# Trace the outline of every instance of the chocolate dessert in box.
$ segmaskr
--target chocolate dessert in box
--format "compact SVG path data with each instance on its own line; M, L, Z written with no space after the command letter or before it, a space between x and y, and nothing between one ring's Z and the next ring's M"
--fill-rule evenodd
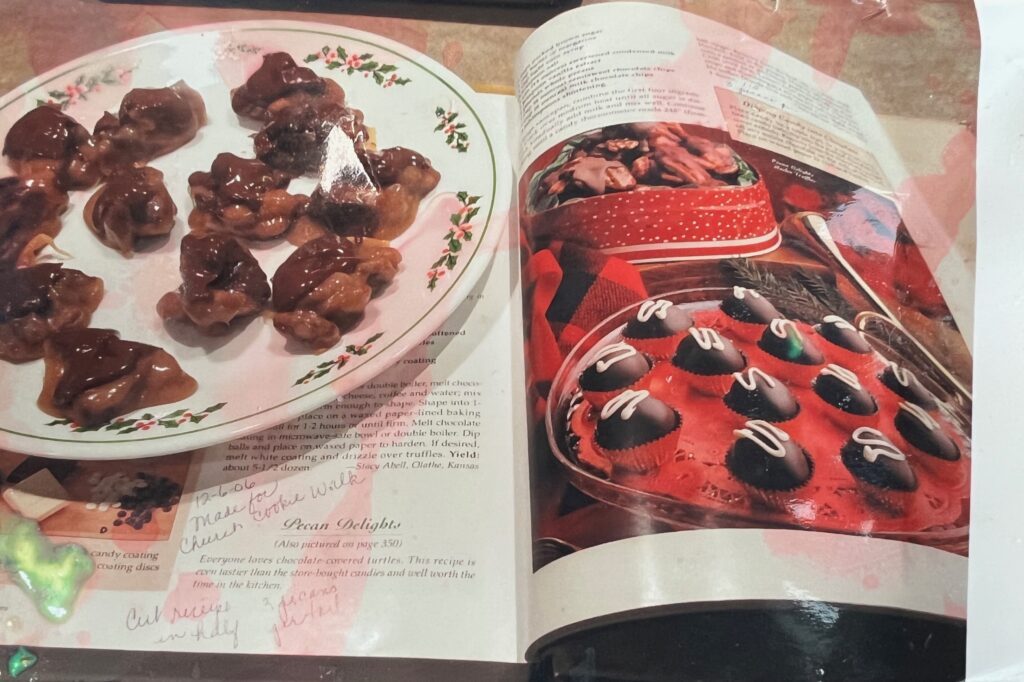
M714 258L765 253L779 246L779 234L765 183L756 170L723 141L721 131L664 122L622 124L603 128L576 137L538 157L525 175L530 178L524 218L536 243L568 238L634 262L653 262L686 258Z

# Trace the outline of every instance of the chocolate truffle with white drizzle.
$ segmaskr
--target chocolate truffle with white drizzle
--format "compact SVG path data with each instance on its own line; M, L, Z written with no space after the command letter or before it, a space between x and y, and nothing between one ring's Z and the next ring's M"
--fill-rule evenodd
M824 361L824 356L815 344L803 334L799 330L793 321L782 318L778 318L771 321L768 328L764 331L758 344L760 348L772 356L791 363L806 365L821 365Z
M600 395L615 391L620 391L633 385L650 371L652 366L648 359L627 343L619 342L602 347L594 356L594 360L583 372L580 377L580 387L589 401L600 408L612 395Z
M744 368L746 364L744 356L730 341L711 328L703 327L693 327L688 331L688 335L680 342L672 361L673 365L694 374L706 376L731 374Z
M671 361L677 380L700 393L720 398L728 389L732 373L746 368L746 358L733 344L730 340L721 336L716 330L706 327L692 327L679 344Z
M755 497L773 506L784 506L785 498L772 494L787 491L791 491L803 485L810 479L813 472L813 462L804 449L785 431L763 420L751 420L744 423L744 428L733 430L737 438L726 456L726 465L732 475L747 487Z
M917 404L902 401L894 421L895 427L911 446L927 454L939 459L949 461L955 461L960 458L960 450L950 437L943 432L936 420Z
M724 298L719 307L723 314L723 328L736 337L745 341L755 342L759 339L765 328L772 320L783 317L771 302L766 299L757 291L739 286L734 286L730 295Z
M640 351L661 359L669 357L683 334L694 325L693 320L688 313L667 300L661 299L641 303L635 316L626 325L623 331L623 337Z
M723 312L731 318L738 321L752 324L763 325L769 324L771 320L783 317L771 302L766 299L757 291L738 286L734 286L730 297L723 300L720 307Z
M861 384L856 374L847 369L835 364L830 364L821 370L813 384L813 388L816 394L829 404L842 411L853 415L866 416L875 414L878 410L878 405L874 398Z
M785 384L756 367L751 367L742 372L736 372L732 374L734 380L724 399L725 404L733 411L748 418L776 422L782 422L793 418L799 413L800 407L793 395Z
M864 336L854 325L837 315L826 315L820 324L814 326L817 333L831 343L849 352L864 355L869 355L874 351Z
M855 430L840 452L842 462L858 483L867 496L895 512L903 512L909 494L918 489L918 480L904 453L883 434L875 428L862 427Z
M663 463L676 449L679 430L682 424L682 415L666 403L651 396L647 390L626 390L606 403L602 409L594 433L594 442L601 452L616 466L636 471L647 471Z
M890 361L879 378L885 386L905 400L918 405L927 410L932 410L936 408L935 396L921 384L913 372Z

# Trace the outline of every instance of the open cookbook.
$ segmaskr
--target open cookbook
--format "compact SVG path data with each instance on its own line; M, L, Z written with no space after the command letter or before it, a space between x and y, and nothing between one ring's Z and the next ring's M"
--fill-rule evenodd
M838 620L864 613L902 620L872 624L884 660L900 653L927 680L962 678L971 474L972 266L940 240L941 220L920 197L883 127L861 92L733 29L673 8L615 2L566 12L532 33L516 58L516 98L477 95L441 66L408 48L371 34L301 22L241 22L163 33L103 50L44 75L0 100L5 175L0 186L0 645L180 652L395 657L534 663L558 678L627 631L647 642L639 658L656 659L680 644L668 631L683 617L721 617L707 632L753 627L772 609L802 608ZM696 639L693 651L728 652L726 643Z

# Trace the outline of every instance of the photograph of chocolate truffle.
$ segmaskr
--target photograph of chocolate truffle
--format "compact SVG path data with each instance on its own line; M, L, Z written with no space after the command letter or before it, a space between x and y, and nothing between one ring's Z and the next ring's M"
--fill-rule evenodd
M258 313L270 298L271 290L265 274L249 250L232 237L216 234L200 237L189 233L181 242L180 270L183 282L177 291L168 292L158 301L157 309L162 318L191 323L203 334L216 335L227 333L232 321Z
M14 172L23 177L38 176L45 173L51 173L60 187L65 190L85 189L94 186L100 177L99 153L87 129L65 113L56 105L42 105L31 110L12 125L4 140L3 155L7 157Z
M693 326L693 320L689 313L674 305L669 300L659 299L642 303L634 317L628 321L623 331L623 338L640 351L659 359L666 359L672 355L678 342L689 328Z
M691 327L686 336L678 345L672 360L674 366L695 375L706 376L728 375L743 369L746 364L745 358L729 339L723 337L714 329L703 327Z
M864 336L855 326L837 315L826 315L821 323L815 326L817 333L831 343L852 353L861 354L871 354L873 349Z
M648 471L660 465L674 453L683 419L680 413L645 390L626 390L610 400L603 406L594 433L594 442L600 453L609 459L615 466L638 472Z
M772 303L755 290L734 285L730 296L724 299L720 306L721 310L732 319L737 321L755 325L768 325L772 320L783 317Z
M85 222L102 243L126 256L135 251L139 240L169 234L173 227L177 210L164 184L162 171L149 167L133 167L116 171L90 198L84 209Z
M591 404L600 407L617 393L633 385L649 373L652 367L650 361L633 347L623 341L602 347L594 356L593 361L580 375L579 383L585 397Z
M879 378L885 386L905 400L918 405L928 411L936 408L936 400L934 395L922 385L912 371L891 361L883 371Z
M746 367L746 358L733 344L729 339L723 337L714 329L703 327L691 327L678 345L671 362L677 376L682 383L698 392L721 398L730 385L730 375Z
M900 513L905 510L908 494L918 489L918 480L904 453L878 430L868 427L860 427L853 432L850 438L840 451L841 461L867 496L893 512Z
M928 455L947 461L954 461L960 459L960 450L951 438L943 432L937 421L922 408L914 403L901 402L893 424L910 445Z
M724 397L724 402L732 411L751 419L773 422L783 422L791 419L799 413L800 407L789 388L782 382L756 367L750 367L744 371L733 373L733 383Z
M746 421L743 428L734 431L736 439L727 454L725 460L728 471L741 482L754 499L774 508L784 509L789 498L787 494L804 485L811 477L814 469L813 462L808 454L787 432L772 424L762 420Z
M54 334L65 330L88 327L93 313L99 305L103 295L103 280L57 264L40 264L24 268L0 270L0 358L12 362L22 362L42 357L44 341Z
M856 374L845 368L834 364L830 364L821 370L813 383L813 391L828 404L844 412L854 415L866 416L875 414L878 410L878 405L874 398L861 384Z
M799 330L793 321L782 318L775 318L769 323L769 327L765 329L758 344L760 348L769 354L779 359L792 363L806 365L821 365L824 361L824 356L815 344L803 334Z
M53 416L67 418L82 426L96 426L137 409L183 400L195 392L197 384L165 350L151 345L120 339L117 332L112 330L87 328L66 330L53 335L44 344L44 380L38 403L42 411Z
M289 174L271 168L259 160L242 158L227 152L218 154L212 163L210 172L196 171L188 177L189 192L194 202L194 208L188 218L190 229L199 234L217 232L257 240L276 238L289 230L308 204L308 196L290 194L286 190L290 182Z

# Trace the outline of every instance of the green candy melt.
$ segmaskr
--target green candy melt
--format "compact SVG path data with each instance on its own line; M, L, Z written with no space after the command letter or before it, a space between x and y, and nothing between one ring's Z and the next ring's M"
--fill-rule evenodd
M32 600L42 615L53 622L63 622L71 615L72 609L83 584L94 571L94 564L88 552L79 545L69 544L56 545L48 540L35 522L10 514L0 512L0 565Z
M7 667L10 675L16 677L36 664L39 658L36 655L24 647L19 647L9 658Z

